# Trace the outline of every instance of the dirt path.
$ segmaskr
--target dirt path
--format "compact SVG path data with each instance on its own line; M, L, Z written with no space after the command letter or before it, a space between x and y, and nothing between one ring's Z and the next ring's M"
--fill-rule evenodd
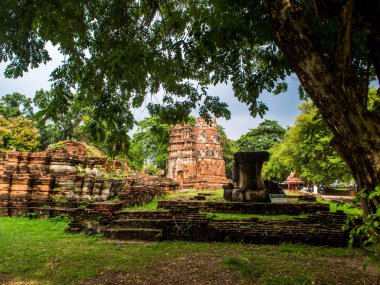
M246 284L242 279L237 272L226 269L223 265L220 257L200 254L193 254L191 255L183 255L175 258L169 261L162 261L149 266L145 266L136 272L124 273L115 273L109 272L81 283L81 285L88 285L99 284L110 285L118 284L161 285L190 285L201 284L205 285L222 284L226 285L241 284Z
M215 285L262 284L260 280L254 281L245 279L238 271L226 269L223 263L223 259L227 257L228 253L222 256L195 254L180 256L168 261L162 261L149 266L145 266L136 272L120 273L108 272L102 275L89 279L79 284L84 285L90 285L97 284L112 285L116 284L125 285L135 284L144 285L180 285ZM380 284L378 282L380 275L374 266L368 267L366 273L350 275L353 271L358 272L362 272L362 260L342 257L330 257L328 262L334 262L335 266L323 272L323 276L312 281L311 284L316 285L332 285L336 284L349 285L359 284L368 285ZM272 264L264 264L265 268ZM275 267L273 273L278 274ZM296 260L289 260L290 264Z

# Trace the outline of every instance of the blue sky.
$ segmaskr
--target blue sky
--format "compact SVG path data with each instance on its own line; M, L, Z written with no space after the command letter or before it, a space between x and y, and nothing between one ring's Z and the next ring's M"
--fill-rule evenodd
M266 103L269 110L262 120L260 117L254 118L249 114L248 107L244 104L239 102L233 95L233 91L231 85L225 85L221 84L216 86L209 87L209 94L215 96L219 96L221 100L227 103L231 112L231 120L219 119L216 121L224 127L229 138L233 139L237 139L251 129L256 127L261 122L266 119L275 120L284 127L293 125L295 119L300 113L297 107L300 103L297 92L298 84L298 79L294 76L287 79L288 85L288 91L282 94L276 95L265 93L261 94L260 100ZM3 76L5 65L0 63L0 96L15 92L21 93L29 97L33 97L36 91L40 89L50 90L49 76L51 72L55 68L60 64L62 57L56 49L49 47L49 54L54 59L46 65L43 65L36 69L31 70L21 78L15 79L7 79ZM136 120L141 120L148 115L145 109L141 109L134 112ZM195 112L193 115L197 115Z

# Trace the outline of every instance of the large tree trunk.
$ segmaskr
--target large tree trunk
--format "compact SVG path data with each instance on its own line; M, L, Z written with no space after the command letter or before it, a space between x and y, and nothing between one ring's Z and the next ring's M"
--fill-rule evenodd
M290 0L269 0L266 5L272 22L275 40L277 44L283 52L300 81L321 113L326 122L334 134L333 145L337 151L348 164L360 187L365 189L368 194L380 184L380 119L368 111L364 99L366 95L364 90L351 66L350 49L350 28L352 16L352 10L353 1L348 0L342 9L341 18L341 24L342 37L337 37L340 41L337 45L337 50L335 54L327 54L318 40L308 27L302 9ZM377 202L374 200L370 208L364 208L365 212L374 210Z

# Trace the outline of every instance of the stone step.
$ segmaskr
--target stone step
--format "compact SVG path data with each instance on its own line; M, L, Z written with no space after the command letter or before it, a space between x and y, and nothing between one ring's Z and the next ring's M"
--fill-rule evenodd
M163 235L162 230L160 229L134 228L124 228L120 229L110 228L106 228L108 229L103 229L102 232L103 233L105 237L113 239L128 240L134 240L155 241L159 241L162 239Z
M144 221L151 222L158 221L169 222L174 220L189 221L189 220L196 221L207 221L207 215L202 213L175 213L160 211L148 211L142 210L144 211L119 211L114 214L112 219L108 222L111 224L126 223L131 220L136 221L141 220L139 221Z
M170 219L172 215L170 214L166 211L139 210L135 210L127 211L129 210L125 210L121 211L115 212L114 216L121 218L125 217L131 219Z
M120 227L129 228L142 228L159 229L163 227L167 222L172 221L169 219L128 219L122 218L124 219L120 219L112 221L109 225L110 228Z
M78 227L70 227L67 231L71 233L80 233L82 230L82 228Z
M193 200L204 201L206 200L206 196L204 196L198 195L200 196L195 196L191 198L189 198L189 200Z

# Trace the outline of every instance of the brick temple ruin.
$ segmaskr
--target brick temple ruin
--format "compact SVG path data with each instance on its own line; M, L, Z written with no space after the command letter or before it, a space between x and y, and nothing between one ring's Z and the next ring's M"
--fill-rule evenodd
M223 157L222 148L220 144L218 131L216 126L216 120L212 119L211 123L207 124L205 120L201 118L197 118L194 127L189 124L179 124L172 127L170 131L170 142L168 152L169 152L167 164L167 178L171 178L180 183L180 188L213 189L220 189L222 185L228 182L226 177L225 164Z
M86 145L80 142L66 141L44 152L22 152L18 151L0 152L0 216L18 216L33 213L47 213L56 208L77 207L87 201L104 201L115 198L122 200L125 206L139 204L152 199L161 193L178 189L178 183L170 179L156 176L127 176L124 170L118 169L118 163L112 163L104 157L94 156ZM116 178L114 174L123 174L121 178Z

